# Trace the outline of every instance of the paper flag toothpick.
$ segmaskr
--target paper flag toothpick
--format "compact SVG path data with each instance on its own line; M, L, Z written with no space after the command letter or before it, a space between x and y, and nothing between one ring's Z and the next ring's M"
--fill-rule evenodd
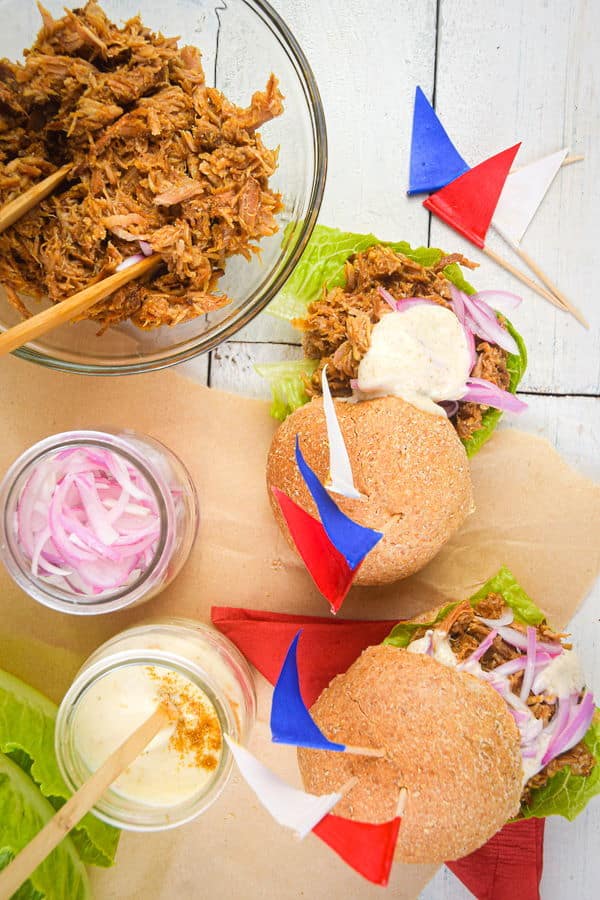
M332 742L326 737L313 720L301 696L297 662L297 649L301 631L299 630L289 648L278 679L275 685L272 702L270 724L273 742L318 749L344 752L345 744Z
M278 488L272 488L295 545L308 571L319 590L329 602L334 613L339 610L350 588L357 569L351 569L342 555L331 543L321 523L300 507Z
M423 202L424 206L481 249L485 247L485 238L501 192L520 144L517 144L486 160L459 177Z
M380 825L354 821L330 814L323 818L312 830L319 837L347 863L369 881L384 886L388 883L394 857L395 848L401 823L400 816Z
M336 413L327 378L327 364L322 369L322 387L323 405L326 423L329 451L329 479L325 486L329 490L351 499L361 499L361 493L355 488L350 460Z
M519 244L553 180L560 169L568 152L568 147L544 157L509 174L502 190L491 224L509 243Z
M241 774L261 803L278 823L295 831L301 839L311 832L314 828L342 798L342 794L334 793L316 796L290 786L243 747L226 735L225 738Z
M343 513L329 495L317 476L306 462L302 454L298 436L296 436L296 461L302 476L317 506L323 527L332 543L345 559L350 569L356 569L365 557L382 538L382 533L363 526L355 522Z
M414 105L408 195L421 193L437 191L467 171L469 167L459 154L421 88L417 85Z

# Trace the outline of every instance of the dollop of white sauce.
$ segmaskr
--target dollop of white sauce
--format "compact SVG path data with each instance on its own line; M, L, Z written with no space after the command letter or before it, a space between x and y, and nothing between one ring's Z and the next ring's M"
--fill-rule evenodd
M159 685L161 677L169 677L170 690L179 691L190 699L193 706L182 704L178 711L189 720L190 727L194 727L199 708L218 725L217 715L212 703L200 688L182 675L165 667L138 664L117 668L98 680L84 695L77 707L74 720L74 740L77 751L90 771L95 771L124 740L152 714L159 701ZM174 726L169 724L159 732L146 748L112 785L112 790L124 798L155 807L170 807L190 799L200 792L213 777L215 770L199 767L193 752L181 752L171 744ZM220 751L215 751L216 763L220 757Z
M535 775L543 768L542 764L542 760L550 743L553 734L542 732L537 739L536 750L535 756L522 756L523 780L523 786Z
M421 303L402 311L386 313L373 328L369 350L360 362L357 381L360 394L369 397L395 395L423 410L443 417L446 413L436 404L440 401L461 399L465 392L465 383L470 371L470 354L465 333L457 317L451 310L433 303Z
M410 643L407 648L409 652L418 653L424 655L428 654L431 646L431 657L448 667L456 667L457 663L456 657L451 647L450 642L446 633L438 630L434 631L429 629L423 637Z
M585 682L577 654L571 650L564 650L560 655L555 657L537 676L534 683L536 692L551 694L562 698L578 692L585 686Z

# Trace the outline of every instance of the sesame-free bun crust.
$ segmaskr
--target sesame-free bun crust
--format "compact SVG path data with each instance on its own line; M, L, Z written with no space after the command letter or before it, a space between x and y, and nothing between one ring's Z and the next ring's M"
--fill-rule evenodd
M306 790L317 795L337 790L355 775L359 780L334 809L334 813L353 820L380 823L395 817L401 787L408 791L395 856L397 860L412 863L436 863L461 858L481 846L518 812L522 787L522 770L519 733L504 700L490 687L471 675L448 668L431 658L386 645L368 647L346 673L335 678L312 707L311 714L327 737L338 742L385 749L385 758L370 758L326 751L298 749L299 766Z
M332 496L343 512L359 523L383 532L385 536L366 557L355 579L356 584L382 584L395 581L417 572L434 557L473 509L471 473L465 450L448 419L427 413L398 398L388 397L356 403L335 400L335 409L349 454L356 486L367 500L351 500L336 494ZM273 438L267 461L267 486L274 514L291 547L295 547L271 487L276 486L309 513L318 517L316 507L299 471L295 459L295 438L298 433L303 456L324 484L328 476L329 452L323 405L320 398L298 409L285 420Z

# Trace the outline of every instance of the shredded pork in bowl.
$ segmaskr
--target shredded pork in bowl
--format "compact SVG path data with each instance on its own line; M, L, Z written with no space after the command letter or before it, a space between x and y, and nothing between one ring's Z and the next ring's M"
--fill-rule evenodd
M68 370L105 373L148 370L190 358L236 332L271 299L291 271L314 225L324 187L326 143L321 106L309 67L284 24L264 3L236 0L216 11L213 4L180 0L170 8L151 0L139 14L134 1L91 3L66 13L53 4L43 10L14 2L15 33L0 42L0 203L5 203L66 162L72 165L67 180L54 194L0 236L0 324L4 327L101 279L129 260L153 253L160 257L160 268L149 277L129 284L89 311L86 321L63 327L19 352L26 358ZM16 59L15 46L28 46L23 58Z

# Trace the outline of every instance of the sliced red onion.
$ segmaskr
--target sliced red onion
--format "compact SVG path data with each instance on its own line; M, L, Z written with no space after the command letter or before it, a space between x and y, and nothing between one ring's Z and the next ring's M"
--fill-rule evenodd
M469 368L467 373L467 377L469 376L476 364L477 360L477 355L475 341L473 333L465 323L461 323L463 328L469 353Z
M143 240L139 240L139 245L141 251L145 257L151 256L154 252L152 246L147 242Z
M392 310L396 311L396 301L394 297L382 286L378 286L377 290L380 295L388 304Z
M534 677L535 671L537 633L535 627L527 626L527 651L526 664L520 694L520 699L525 703L529 696Z
M486 380L477 378L467 378L465 394L460 398L463 401L469 401L509 412L520 413L527 409L527 404L510 392L502 390L497 386Z
M351 379L350 382L350 386L353 391L360 391L358 379Z
M555 726L550 743L542 759L542 766L546 765L553 759L575 746L586 734L590 726L595 710L595 704L593 695L587 691L580 703L577 703L577 694L568 699L559 698L559 711L557 715L561 718L560 722ZM562 711L566 709L566 714Z
M33 576L57 586L64 591L87 596L93 596L127 586L146 570L154 557L160 534L160 513L155 499L145 479L137 469L112 451L90 447L76 447L44 458L37 464L20 493L15 518L16 537L25 558L29 560Z
M525 654L516 658L503 663L492 670L493 674L503 677L509 676L526 668L527 658ZM535 671L545 668L554 657L551 656L547 653L536 653L534 667ZM538 693L535 689L535 680L532 688L533 692Z
M501 325L494 311L479 294L469 295L450 284L450 288L453 306L455 313L463 325L467 326L473 332L482 338L501 347L510 353L518 354L519 349L515 340L505 327Z
M498 631L502 639L513 646L526 651L528 646L527 636L515 629L508 627L500 627ZM537 641L537 649L545 652L552 656L558 656L563 652L563 648L561 644L556 644L547 642Z
M508 608L502 615L502 616L497 619L486 618L478 615L474 616L481 622L492 629L509 625L514 621L514 613L512 609Z
M491 646L498 632L494 628L486 637L469 657L457 666L458 670L467 667L470 663L477 662Z
M140 262L146 258L144 253L140 253L132 255L126 258L116 267L115 272L118 272L128 268L136 263Z

